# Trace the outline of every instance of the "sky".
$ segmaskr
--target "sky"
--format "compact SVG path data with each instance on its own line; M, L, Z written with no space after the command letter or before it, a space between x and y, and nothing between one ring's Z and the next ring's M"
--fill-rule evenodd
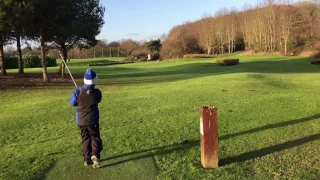
M167 33L176 25L180 25L188 21L195 21L201 19L206 14L214 15L216 11L222 8L234 8L241 10L246 3L248 4L255 5L260 0L100 0L101 5L105 7L104 19L105 23L100 33L97 38L107 40L108 42L126 39L132 39L137 41L141 41L159 38L162 34Z

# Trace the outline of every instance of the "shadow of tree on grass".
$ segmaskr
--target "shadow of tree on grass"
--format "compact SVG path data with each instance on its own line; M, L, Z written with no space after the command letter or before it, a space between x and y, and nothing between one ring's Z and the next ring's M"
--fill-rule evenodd
M311 59L309 58L297 58L288 60L282 59L267 61L253 61L242 63L236 66L220 66L214 63L214 61L210 62L196 63L190 63L173 66L166 67L162 68L152 68L147 70L141 71L141 69L137 69L130 71L123 71L125 73L118 73L122 71L122 70L115 67L111 69L110 68L111 72L103 73L109 70L103 71L98 72L99 76L102 80L101 84L107 85L126 84L152 83L167 82L173 82L181 80L185 80L207 76L228 74L237 73L278 73L282 74L299 73L311 73L320 72L320 69L310 63ZM125 68L123 67L117 67L120 68ZM107 82L102 81L107 80Z
M128 157L112 163L101 167L103 168L110 166L114 166L120 164L140 159L154 157L154 156L168 154L179 151L185 151L196 146L200 146L200 140L185 140L185 141L178 143L166 146L152 148L128 153L111 156L103 159L100 161L105 161L119 158ZM320 134L315 134L309 136L294 140L268 147L248 152L235 156L231 157L227 157L219 160L219 165L224 166L233 163L239 162L243 162L248 160L260 157L276 152L302 145L310 142L315 141L320 139ZM240 132L219 137L219 140L224 140L238 136L257 132L265 130L270 129L278 128L286 126L291 125L308 122L309 121L315 120L320 118L320 114L315 114L315 115L303 118L272 124L267 125ZM153 154L152 151L157 151Z

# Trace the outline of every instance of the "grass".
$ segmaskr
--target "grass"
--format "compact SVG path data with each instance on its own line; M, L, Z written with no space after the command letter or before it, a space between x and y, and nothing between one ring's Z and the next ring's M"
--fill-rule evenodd
M80 135L74 119L75 108L70 107L68 100L74 89L73 85L4 90L0 91L0 109L2 113L0 117L0 155L0 179L84 179L90 176L94 179L266 179L317 179L320 175L320 98L318 94L320 83L319 67L310 64L311 59L298 57L264 56L240 56L240 64L232 67L219 66L213 63L217 58L201 59L185 59L109 66L91 67L98 73L99 81L98 87L103 93L103 100L99 106L101 119L100 125L104 148L102 155L102 168L94 171L90 168L82 167L81 158ZM199 119L199 106L212 104L218 107L219 119L219 169L203 169L200 164ZM89 62L97 62L101 60L92 59L88 60L72 60L68 66L74 74L83 74ZM26 72L40 72L40 69L26 69ZM48 69L48 71L57 71L57 67ZM80 78L78 85L83 84Z

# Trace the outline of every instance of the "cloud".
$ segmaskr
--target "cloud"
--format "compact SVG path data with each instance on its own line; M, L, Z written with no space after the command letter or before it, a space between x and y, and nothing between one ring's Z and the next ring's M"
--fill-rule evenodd
M128 33L127 36L139 36L141 34L137 33Z

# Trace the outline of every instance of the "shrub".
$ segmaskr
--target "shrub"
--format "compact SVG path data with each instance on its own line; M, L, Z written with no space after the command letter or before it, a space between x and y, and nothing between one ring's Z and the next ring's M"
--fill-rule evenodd
M137 60L138 62L142 62L147 61L147 57L143 57L145 56L141 57L138 59Z
M37 68L42 67L41 59L40 56L32 55L24 55L22 59L23 61L23 67L26 68ZM8 57L5 57L4 59L6 67L6 69L18 69L18 57L16 56L12 56ZM53 67L57 66L56 58L51 56L47 56L46 59L47 67Z
M220 65L230 66L239 64L239 59L226 59L222 60L216 60L216 62L219 66Z
M209 58L212 57L206 54L186 54L182 56L184 57L182 58Z
M40 56L30 55L24 55L23 58L24 65L22 66L25 68L31 68L42 67L41 60Z
M320 61L314 61L310 62L311 64L316 65L320 65Z
M109 62L104 62L90 63L89 66L106 66L118 64L122 64L135 63L133 61L123 62L111 61L107 61Z
M18 57L16 56L9 56L11 57L6 57L4 58L6 69L18 69Z
M46 56L46 59L47 67L53 67L57 66L56 58L52 56Z
M147 54L142 52L143 53L138 53L133 56L138 57L136 58L140 59L144 57L147 57Z
M160 58L160 53L155 53L151 56L151 60L159 60Z
M124 61L134 61L135 59L135 57L133 56L129 56L127 57L126 57Z
M23 56L24 68L37 68L42 67L41 57L40 56L32 55L25 55ZM47 67L53 67L57 66L56 58L51 56L46 56L46 63Z

